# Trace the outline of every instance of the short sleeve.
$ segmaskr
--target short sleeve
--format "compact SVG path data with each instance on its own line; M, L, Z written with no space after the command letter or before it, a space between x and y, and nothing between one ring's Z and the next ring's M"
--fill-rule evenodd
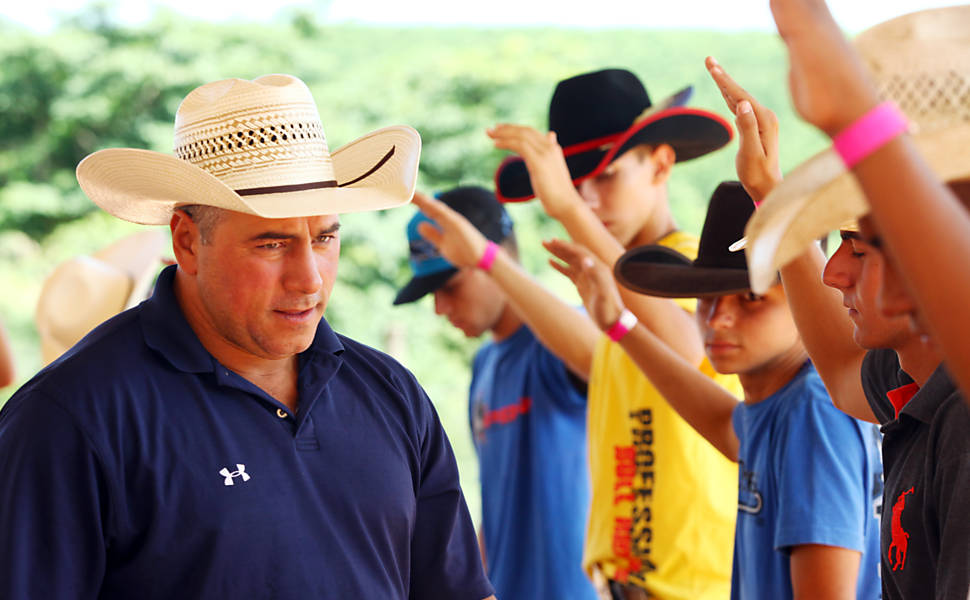
M424 406L420 445L420 469L417 496L416 518L411 543L411 580L409 597L424 600L480 600L495 593L484 574L476 534L460 487L457 466L449 441L429 399L412 378L413 387L409 392Z
M571 373L565 363L536 340L537 349L533 356L536 363L537 371L543 379L545 389L549 391L560 406L567 408L585 408L587 399L586 394L586 388L581 379Z
M70 416L54 402L40 395L21 392L14 396L0 412L0 487L0 532L0 598L93 599L98 596L106 566L106 523L108 516L107 488L98 457Z
M796 545L817 544L840 547L863 552L865 548L865 535L867 520L870 516L866 486L871 477L864 440L856 423L838 410L824 394L824 390L812 385L810 397L792 398L793 404L779 435L773 465L778 478L778 508L773 547L778 550L787 550Z

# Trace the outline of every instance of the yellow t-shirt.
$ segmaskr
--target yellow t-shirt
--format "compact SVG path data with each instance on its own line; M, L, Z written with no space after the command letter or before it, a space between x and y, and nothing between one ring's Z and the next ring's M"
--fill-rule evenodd
M735 521L737 509L738 466L720 453L674 411L619 345L603 335L595 349L588 391L588 433L592 487L592 500L584 556L584 567L590 574L596 565L605 577L644 587L652 597L689 600L729 598ZM693 258L697 249L697 237L675 231L658 242ZM740 398L742 391L736 376L718 375L705 358L699 369ZM677 300L679 305L694 313L696 300Z

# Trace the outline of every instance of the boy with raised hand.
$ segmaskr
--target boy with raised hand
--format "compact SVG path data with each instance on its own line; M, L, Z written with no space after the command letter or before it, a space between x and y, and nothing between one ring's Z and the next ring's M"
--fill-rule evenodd
M819 248L811 247L779 270L797 326L835 405L849 414L882 424L885 483L881 529L883 599L923 597L966 598L970 581L970 525L962 511L970 500L970 445L970 413L942 362L942 355L932 336L910 327L916 306L897 271L882 251L870 217L862 214L859 222L841 225L842 244L827 263ZM730 108L736 112L742 140L749 140L746 167L738 173L768 182L772 176L760 158L769 154L757 135L771 119L770 114L711 60L707 65ZM832 201L848 207L859 206L858 191L847 190L834 199L824 190L793 199L774 194L770 183L765 188L751 187L752 196L767 197L760 209L769 211L798 210L805 236L814 236L838 224L831 215ZM939 152L946 139L933 136L934 114L946 109L947 104L938 104L923 116L917 141L934 152L935 160L950 161L949 152ZM757 245L765 231L772 231L784 245L798 237L775 226L763 228L746 242ZM970 162L965 162L964 171L950 187L970 205L970 195L960 181L970 175ZM881 33L878 26L862 35L863 47ZM930 93L932 89L905 86L912 91Z
M517 265L518 250L511 220L492 192L480 187L463 186L441 193L436 201L416 193L414 200L423 213L417 213L407 227L414 278L399 292L394 304L412 302L433 293L436 311L471 338L491 332L491 336L474 357L469 398L470 423L479 460L483 516L480 538L489 576L498 596L508 600L544 598L567 600L595 600L595 591L582 570L584 524L589 510L589 486L586 453L586 369L569 367L588 363L597 331L588 320L541 288ZM555 346L572 349L561 361L543 345L553 335ZM570 322L570 328L549 325Z
M775 600L789 598L879 598L877 502L880 496L880 469L875 428L844 415L833 406L801 343L780 283L759 296L750 292L743 255L729 252L729 243L740 235L754 205L738 182L724 182L713 193L695 261L658 244L634 248L619 259L614 271L621 284L640 293L664 297L697 297L697 318L710 362L719 373L737 373L745 392L743 403L684 361L641 324L620 340L620 344L680 415L728 458L738 464L739 488L731 598ZM608 267L579 245L555 240L548 248L567 264L556 266L578 286L588 311L603 330L625 310Z
M970 6L957 6L918 12L918 23L909 17L892 20L893 38L882 46L893 51L867 55L857 44L850 45L822 0L772 0L771 5L778 29L788 49L791 67L791 92L796 109L804 119L835 139L867 116L889 115L890 128L882 127L873 135L862 137L867 142L882 141L866 147L871 151L848 168L865 194L865 203L887 244L888 257L896 263L902 282L918 305L925 326L937 340L955 379L961 384L965 398L970 398L970 319L955 317L964 313L970 299L970 279L967 275L970 252L970 217L955 193L941 182L953 183L957 179L941 165L941 158L963 159L970 114L966 93L970 55L965 51L970 40L968 24ZM923 104L938 113L946 110L948 124L937 132L952 141L951 149L936 157L918 138L927 136L923 122L913 135L905 135L905 121L884 108L874 113L887 89L883 71L896 71L899 66L924 62L929 58L937 67L925 73L924 84L932 80L938 99ZM907 118L916 117L897 99ZM874 87L873 73L880 79Z
M735 467L674 412L615 341L629 326L632 313L597 341L590 373L588 427L593 496L583 564L615 598L726 598L729 592L731 550L735 511L733 499L737 479ZM488 132L497 146L520 155L505 162L496 175L499 197L508 200L523 200L538 195L546 212L563 223L572 238L586 245L610 265L630 246L656 242L691 256L696 252L696 238L678 231L668 203L666 183L675 163L711 152L730 141L730 125L713 113L684 107L690 88L653 105L638 78L626 70L612 69L582 74L558 83L549 110L549 135L524 126L501 124ZM702 365L703 347L692 316L693 302L678 302L628 293L623 299L637 317L691 365ZM733 375L725 384L738 386ZM707 364L703 372L717 376Z

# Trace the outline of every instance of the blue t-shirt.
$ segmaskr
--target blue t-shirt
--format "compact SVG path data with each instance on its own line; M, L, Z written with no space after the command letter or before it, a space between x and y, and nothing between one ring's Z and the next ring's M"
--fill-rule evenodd
M475 357L470 395L470 415L474 441L480 461L484 537L490 578L500 599L515 600L555 598L561 600L595 600L596 593L582 569L583 540L590 499L585 416L586 400L569 376L563 363L542 346L525 326L501 342L485 344Z
M731 598L776 600L792 598L790 551L795 545L818 544L846 548L862 552L856 597L867 600L880 598L878 513L881 507L882 471L879 455L879 433L874 424L857 421L834 407L813 365L809 361L792 381L767 399L755 404L738 404L732 419L739 441L739 511L737 520Z
M460 489L454 456L432 405L410 373L386 355L337 334L322 320L310 348L299 355L299 406L296 415L253 384L221 365L201 344L181 312L173 292L173 266L161 273L153 298L103 324L18 391L0 413L0 599L170 599L263 598L302 600L309 598L456 599L480 600L494 593L482 571L473 527Z

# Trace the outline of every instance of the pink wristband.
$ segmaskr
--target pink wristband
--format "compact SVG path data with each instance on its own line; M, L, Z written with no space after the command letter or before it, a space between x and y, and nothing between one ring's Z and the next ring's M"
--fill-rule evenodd
M488 241L484 252L477 264L478 268L486 271L490 270L497 256L499 247L494 241Z
M906 118L893 102L885 102L878 105L839 133L833 139L833 147L842 159L847 168L851 169L860 161L908 129L909 124Z
M619 341L631 330L636 326L638 320L634 314L627 309L624 309L616 323L615 323L605 332L609 339L615 342Z

